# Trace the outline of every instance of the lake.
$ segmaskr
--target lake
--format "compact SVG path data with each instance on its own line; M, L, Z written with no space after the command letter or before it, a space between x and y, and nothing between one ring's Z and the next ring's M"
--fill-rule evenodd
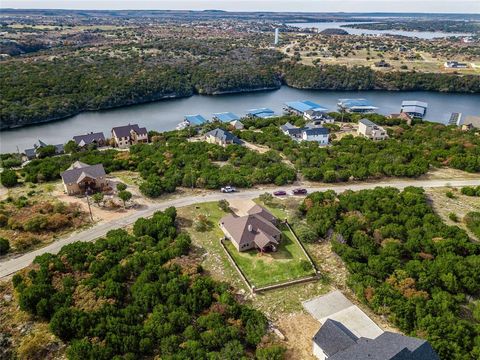
M317 23L314 22L310 23L290 23L286 25L295 26L301 28L317 28L319 32L329 28L340 28L346 31L350 34L355 35L360 35L364 34L369 35L384 35L389 34L394 35L398 35L410 37L415 37L423 39L443 38L453 36L468 36L472 34L466 33L450 33L437 31L433 32L425 31L413 31L391 30L381 30L359 29L344 27L341 26L345 25L373 23L371 22L357 23L347 22L323 22Z
M212 113L230 111L240 116L245 115L246 111L253 108L268 107L281 115L284 102L299 100L312 100L332 111L336 111L336 104L339 98L366 98L379 108L378 112L384 114L399 113L402 100L416 100L428 102L427 120L446 123L452 112L460 112L466 115L472 115L479 114L480 94L454 94L431 92L350 91L335 91L301 90L284 86L277 90L214 96L196 95L188 98L172 99L145 104L102 111L85 112L64 120L24 127L0 132L0 149L1 153L10 152L17 152L17 147L21 151L32 146L38 139L51 144L65 143L74 136L89 132L103 131L108 138L112 127L135 122L149 130L173 130L186 114L201 114L209 120Z

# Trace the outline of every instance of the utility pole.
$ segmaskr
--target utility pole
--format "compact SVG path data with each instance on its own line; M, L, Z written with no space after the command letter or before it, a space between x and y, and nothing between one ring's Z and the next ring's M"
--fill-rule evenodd
M85 192L85 193L87 200L87 202L89 210L91 220L93 223L93 217L90 204L88 195L88 191Z

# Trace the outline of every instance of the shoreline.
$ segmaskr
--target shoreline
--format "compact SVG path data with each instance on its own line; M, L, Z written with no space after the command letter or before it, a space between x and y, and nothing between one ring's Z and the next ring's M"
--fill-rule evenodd
M394 93L411 92L421 92L426 90L412 90L390 89L380 89L378 88L366 90L353 90L331 89L314 89L306 87L301 87L283 83L277 87L265 87L254 89L250 89L230 90L212 93L213 94L203 94L196 92L196 91L189 95L182 95L172 94L163 96L156 99L135 102L135 103L126 104L115 106L109 106L97 109L88 109L77 111L68 115L55 117L31 123L4 127L0 127L0 133L5 132L5 133L23 128L27 128L32 126L36 126L44 124L58 122L69 119L82 113L99 112L132 107L152 103L161 102L166 100L185 99L196 95L208 97L219 97L223 95L229 95L246 93L265 92L278 90L284 87L301 90L306 90L323 92L334 91L360 91L379 92L377 91ZM447 91L429 91L427 92L446 94L456 94L475 95L476 93L455 92Z

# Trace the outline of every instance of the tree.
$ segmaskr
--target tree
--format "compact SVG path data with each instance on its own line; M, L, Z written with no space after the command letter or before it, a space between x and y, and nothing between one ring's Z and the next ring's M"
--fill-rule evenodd
M67 142L64 147L64 151L67 153L73 153L78 152L80 148L74 140L71 140Z
M92 200L98 205L100 205L101 201L102 203L104 199L104 193L100 192L98 192L92 195Z
M54 145L48 145L46 146L37 148L37 154L40 159L53 156L56 154L56 149Z
M119 191L123 191L127 189L127 188L126 184L122 183L119 183L116 185L116 189Z
M219 200L218 205L221 210L225 212L228 212L229 210L229 202L227 200L223 199L221 200Z
M280 346L275 345L270 347L258 348L256 351L256 359L261 360L281 360L285 358L285 355L286 349Z
M10 245L8 240L4 238L0 238L0 255L4 255L7 254L10 248Z
M128 192L130 191L123 190L118 193L118 197L123 201L124 208L126 208L126 202L130 200L132 197L132 193Z
M15 186L18 182L18 178L16 172L12 170L3 169L5 170L1 173L0 178L2 185L6 187L11 187Z

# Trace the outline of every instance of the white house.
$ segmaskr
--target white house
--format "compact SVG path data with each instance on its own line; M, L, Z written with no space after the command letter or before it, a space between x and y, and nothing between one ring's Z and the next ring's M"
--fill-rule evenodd
M303 115L304 119L310 121L315 122L316 125L320 124L329 123L334 123L334 119L333 118L329 116L323 111L312 109L304 112Z
M384 128L377 125L371 121L367 119L361 119L358 124L358 128L357 133L363 136L372 140L384 140L388 138L388 134Z
M301 138L304 141L314 141L318 142L319 145L327 145L329 142L329 129L321 127L316 127L318 128L308 128L302 129Z

